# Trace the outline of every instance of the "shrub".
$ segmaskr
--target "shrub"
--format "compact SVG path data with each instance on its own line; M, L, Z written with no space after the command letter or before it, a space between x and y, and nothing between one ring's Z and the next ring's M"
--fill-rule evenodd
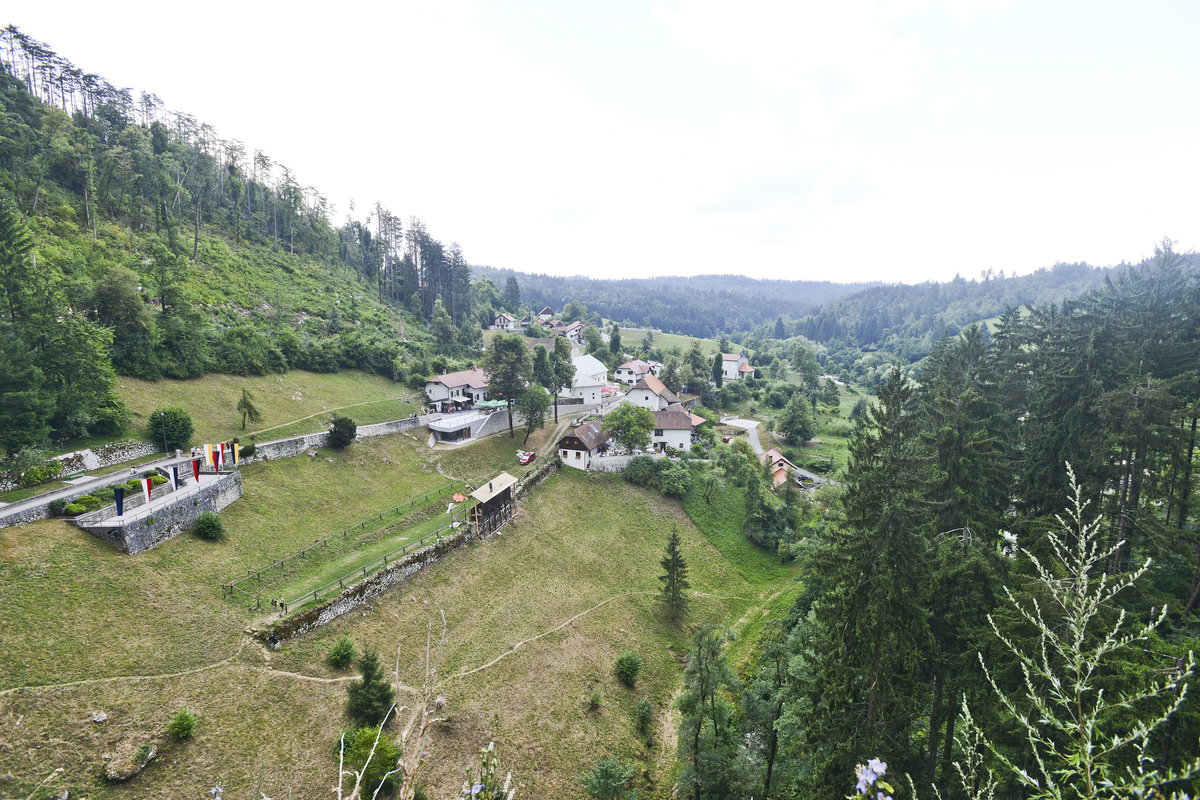
M173 715L167 729L168 735L174 739L181 740L191 738L194 733L198 720L198 716L187 708L182 708Z
M163 442L165 437L167 450L180 449L188 445L193 433L193 423L187 412L179 408L160 408L152 411L148 416L147 438L153 442Z
M643 734L649 732L653 717L653 708L650 702L645 699L640 699L636 706L636 720L638 730Z
M151 483L152 487L156 487L161 485L167 482L167 478L159 474L155 474L151 476Z
M341 449L352 443L356 435L356 424L353 419L339 415L334 415L329 433L328 443L330 447Z
M63 509L63 514L70 516L75 516L86 512L87 510L84 506L78 503L69 503Z
M368 726L350 729L343 733L345 766L355 771L362 771L365 764L366 769L362 777L361 788L363 797L387 796L393 794L399 787L399 780L396 774L388 775L389 771L394 770L402 754L400 748L392 738L381 734L378 727ZM365 763L370 755L370 764ZM370 754L374 746L374 755Z
M61 461L54 460L31 466L22 473L20 483L23 485L34 485L57 477L63 472L63 466Z
M62 515L67 504L65 500L60 498L50 502L49 509L51 515L57 516Z
M689 470L681 464L675 463L660 472L659 479L661 490L665 495L681 497L687 494L691 487L691 475Z
M661 469L660 462L648 456L637 456L630 460L623 471L624 478L630 482L640 486L657 489L659 485L659 476Z
M343 669L350 665L355 659L356 655L356 651L352 640L348 637L343 636L337 640L331 648L326 659L328 664L334 668Z
M630 787L636 767L632 764L611 756L599 759L593 769L581 775L581 780L588 795L599 800L631 800L637 798L637 792Z
M239 448L239 458L243 459L252 457L256 450L256 444L252 442L240 447Z
M643 663L639 654L635 651L630 650L624 652L617 658L615 666L617 676L621 682L628 686L632 687L636 682Z
M207 540L218 540L224 537L224 528L223 523L219 516L215 513L210 511L205 511L200 514L192 529L193 534L200 538Z
M588 708L593 711L598 710L603 704L603 697L599 689L595 689L589 697Z

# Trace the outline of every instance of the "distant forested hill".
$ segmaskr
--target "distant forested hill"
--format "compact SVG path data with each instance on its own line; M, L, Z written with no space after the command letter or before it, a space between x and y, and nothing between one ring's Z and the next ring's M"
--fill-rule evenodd
M503 286L509 277L517 277L523 303L535 308L547 305L559 312L569 300L577 299L601 316L634 326L649 326L669 332L701 337L710 337L748 330L779 317L795 318L832 301L878 284L870 283L842 284L826 281L758 280L736 275L705 275L616 280L577 276L561 277L526 273L477 265L476 274Z

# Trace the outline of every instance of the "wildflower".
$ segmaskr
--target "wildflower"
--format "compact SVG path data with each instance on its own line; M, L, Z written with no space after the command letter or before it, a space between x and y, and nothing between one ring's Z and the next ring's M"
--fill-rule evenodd
M858 780L856 787L858 794L864 795L868 794L877 777L870 767L865 767L861 765L856 765L855 769Z
M886 775L886 771L887 767L886 763L877 758L869 760L867 767L871 771L878 777L882 777Z
M474 796L478 795L483 789L483 784L476 784L472 786L471 795Z

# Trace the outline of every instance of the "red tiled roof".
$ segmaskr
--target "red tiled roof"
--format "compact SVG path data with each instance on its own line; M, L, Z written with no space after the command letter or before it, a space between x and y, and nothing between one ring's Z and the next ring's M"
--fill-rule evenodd
M652 375L647 375L631 388L630 392L637 389L646 389L659 396L665 397L669 403L677 402L678 398L664 385L660 379Z

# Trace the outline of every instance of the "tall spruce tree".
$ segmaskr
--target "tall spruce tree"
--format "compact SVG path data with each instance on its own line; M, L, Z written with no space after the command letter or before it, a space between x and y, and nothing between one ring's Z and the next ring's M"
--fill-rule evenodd
M900 768L915 775L922 756L916 742L927 691L925 661L930 640L928 623L930 527L924 496L926 461L918 440L918 416L913 384L895 368L879 389L878 401L858 423L851 442L846 489L841 498L846 525L828 526L809 541L807 571L820 576L821 589L789 642L793 687L779 727L802 742L811 779L801 790L804 797L828 797L839 793L863 753L887 753Z
M660 562L664 573L658 577L662 585L662 600L672 618L678 620L685 612L688 605L686 591L690 586L687 576L688 568L681 551L681 538L677 529L673 527L668 539L665 553Z

